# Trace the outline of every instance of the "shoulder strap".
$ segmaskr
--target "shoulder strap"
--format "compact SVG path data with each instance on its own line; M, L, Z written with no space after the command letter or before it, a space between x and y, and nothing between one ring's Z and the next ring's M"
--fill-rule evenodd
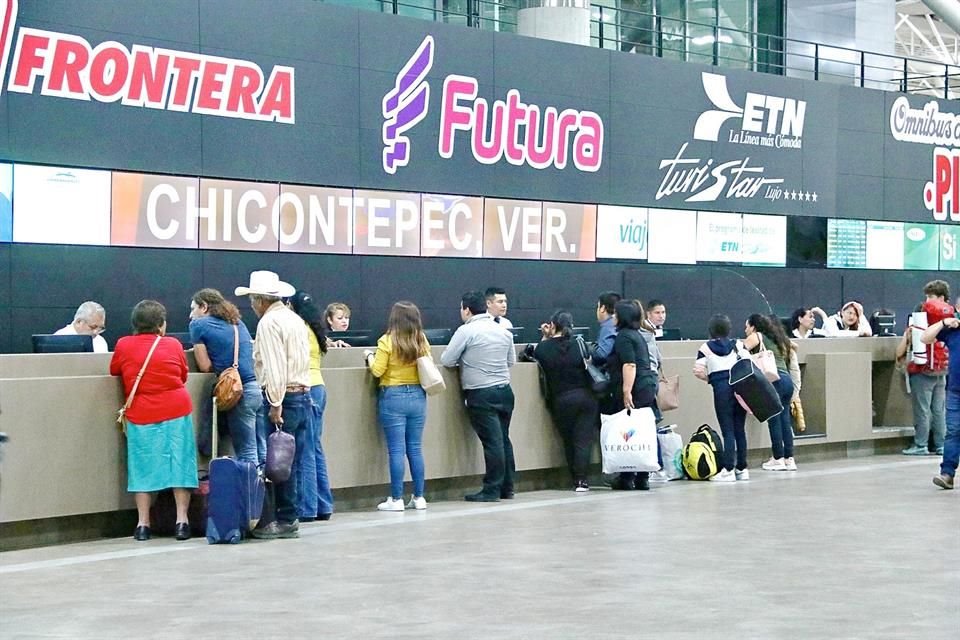
M576 339L579 351L580 351L581 357L584 361L585 367L588 360L589 360L585 343L581 335L577 335Z
M238 325L234 323L233 327L234 333L234 345L233 368L238 368L239 342L239 334Z
M151 347L141 368L136 378L126 402L124 406L124 410L129 409L132 404L134 398L140 382L145 372L147 366L162 336L158 335Z

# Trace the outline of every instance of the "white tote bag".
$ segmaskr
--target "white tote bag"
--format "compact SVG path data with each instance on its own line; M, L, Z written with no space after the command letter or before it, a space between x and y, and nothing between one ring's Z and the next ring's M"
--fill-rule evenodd
M669 425L658 429L658 440L660 448L663 465L662 471L668 480L675 480L684 478L682 463L683 438L675 430L676 425Z
M660 469L657 453L657 440L656 419L651 408L646 407L638 409L626 409L614 415L601 415L602 426L601 431L602 473L638 472L654 472Z
M417 369L421 387L424 389L427 395L435 395L445 390L446 386L440 371L429 355L425 355L416 360Z

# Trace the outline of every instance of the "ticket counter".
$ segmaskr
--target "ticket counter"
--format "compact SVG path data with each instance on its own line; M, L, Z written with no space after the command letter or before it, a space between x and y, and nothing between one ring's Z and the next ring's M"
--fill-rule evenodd
M125 489L125 443L115 424L116 411L123 401L120 379L107 375L109 354L67 354L33 355L0 355L0 429L9 435L0 484L0 549L26 545L41 533L59 529L58 522L83 522L87 537L129 521L134 502ZM860 455L898 450L912 433L912 415L902 376L893 366L896 338L802 340L799 347L803 376L802 396L808 430L797 439L799 464L810 457ZM384 439L376 420L376 383L362 365L361 348L331 350L324 359L324 378L329 392L323 435L332 485L342 505L366 505L381 497L389 480ZM483 471L482 450L467 420L455 370L445 370L448 391L428 399L428 416L424 442L429 494L434 499L451 498L477 483ZM521 490L565 482L563 452L539 392L536 364L518 363L511 377L517 401L511 429ZM666 374L681 376L681 408L667 414L667 421L676 423L685 439L700 423L716 424L710 388L691 374L698 341L661 342ZM766 426L749 417L747 427L752 464L770 454ZM213 374L190 373L187 386L195 402L195 422L199 425L198 406L209 398ZM433 353L437 359L444 347L436 346Z

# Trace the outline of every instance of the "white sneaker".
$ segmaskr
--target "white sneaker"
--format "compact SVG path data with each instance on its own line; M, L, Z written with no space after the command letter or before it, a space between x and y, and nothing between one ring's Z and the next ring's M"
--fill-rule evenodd
M709 481L714 482L724 482L728 483L736 481L735 473L731 470L722 470L710 478L709 477Z
M749 481L750 477L749 470L745 468L741 470L735 470L735 476L737 481Z
M405 508L402 499L386 498L388 499L378 505L377 509L381 511L402 512Z
M786 470L785 462L783 458L776 459L771 457L767 462L765 462L761 465L762 469L769 471L782 471Z
M427 503L424 497L419 497L411 496L411 500L407 503L406 507L410 509L421 510L425 510L427 507Z
M785 471L797 471L797 465L794 458L792 457L784 459Z

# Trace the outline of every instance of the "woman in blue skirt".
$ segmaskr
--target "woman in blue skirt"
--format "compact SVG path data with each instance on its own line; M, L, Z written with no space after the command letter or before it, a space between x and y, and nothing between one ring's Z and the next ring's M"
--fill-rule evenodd
M125 412L126 420L128 492L134 492L139 520L133 537L140 542L150 538L150 506L153 493L168 488L173 489L177 510L175 532L177 540L185 540L191 537L187 514L192 489L198 487L196 450L191 398L184 385L188 372L184 351L179 340L164 336L166 328L166 309L158 302L144 299L134 307L131 317L133 335L121 338L117 343L110 365L110 374L122 377L125 397L129 398L135 383L136 387L132 402Z

